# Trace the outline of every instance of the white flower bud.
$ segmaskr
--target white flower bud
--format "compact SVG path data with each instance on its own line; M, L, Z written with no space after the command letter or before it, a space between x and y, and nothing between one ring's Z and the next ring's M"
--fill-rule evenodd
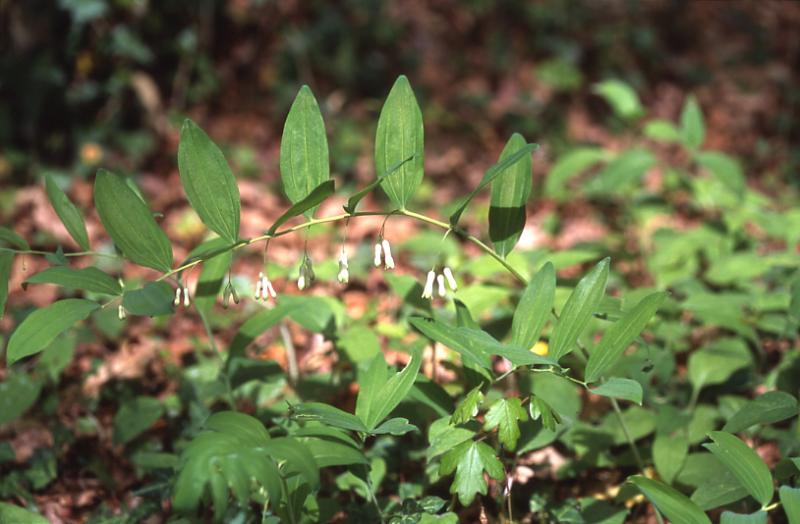
M303 271L301 271L301 273L298 279L297 284L299 290L301 291L305 289L306 287L306 280L305 275Z
M449 267L445 267L443 271L444 276L449 286L452 291L457 291L457 284L452 272L452 271Z
M254 297L255 300L260 300L262 292L262 280L260 277L256 282Z
M374 266L376 267L380 267L382 260L382 247L380 243L376 243L374 249Z
M347 284L349 281L349 271L347 267L342 267L339 271L337 277L338 282L342 284Z
M436 279L438 286L438 294L441 298L446 296L446 290L444 282L444 277L440 274L439 274Z
M343 248L338 259L338 261L340 268L344 267L345 268L349 268L348 257L346 252Z
M433 295L433 288L435 277L436 276L434 271L428 271L427 277L423 292L421 296L424 298L431 299Z
M260 281L261 286L260 284L261 289L260 296L263 300L267 300L269 295L268 294L268 289L270 285L271 285L269 280L264 276L261 276Z
M180 286L176 288L175 297L173 303L175 307L179 306L181 302L181 288Z
M262 291L266 299L267 291L269 295L273 299L277 298L277 294L272 284L269 280L266 280L266 291Z
M126 313L125 308L121 305L119 305L118 308L118 316L119 320L124 320L126 317Z
M190 303L190 296L188 287L184 286L183 291L184 296L183 299L183 303L184 307L189 307Z
M393 259L389 242L384 238L381 243L384 254L385 268L387 270L394 269L395 267L394 259Z

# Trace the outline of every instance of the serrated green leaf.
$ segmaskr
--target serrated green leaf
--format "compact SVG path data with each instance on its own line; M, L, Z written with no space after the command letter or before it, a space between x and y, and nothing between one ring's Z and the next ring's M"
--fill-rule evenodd
M430 461L443 454L448 452L464 442L471 439L475 436L475 432L466 428L456 427L449 424L445 424L445 428L434 435L433 425L431 426L430 433L430 445L426 451L426 458ZM447 422L447 419L441 419Z
M616 377L612 377L607 380L598 386L591 388L590 391L595 394L612 398L616 398L631 401L641 406L642 400L643 392L641 384L635 380Z
M293 419L304 421L317 421L330 426L363 433L367 433L368 429L359 417L335 407L327 404L315 402L308 402L290 407L290 414Z
M529 411L532 420L538 420L541 418L543 427L552 432L556 431L556 426L562 422L562 420L560 416L545 400L538 396L535 396L531 398L529 405Z
M601 261L586 275L580 280L565 304L561 312L560 318L553 331L549 348L549 356L556 361L572 351L580 335L586 327L589 321L599 305L605 292L608 276L610 259L606 258Z
M230 243L238 241L240 222L240 196L236 180L222 152L206 133L191 120L186 119L182 127L178 152L178 163L181 181L190 203L205 225Z
M143 287L138 289L124 291L123 296L122 304L127 313L134 315L149 316L158 316L171 314L174 310L173 303L175 293L170 285L162 281L146 282Z
M774 489L772 478L768 468L761 459L756 452L735 436L729 433L718 431L708 433L714 443L703 445L710 451L728 468L747 490L749 494L765 507L772 498Z
M453 212L449 218L449 222L452 227L457 226L461 216L466 208L476 195L496 178L518 163L526 158L530 158L530 154L538 148L538 144L530 143L518 148L513 152L488 169L484 174L479 184L466 198L462 200L455 212Z
M17 249L25 251L30 250L30 247L26 240L11 229L4 227L0 227L0 246L1 248L3 243L9 245Z
M526 216L526 204L531 192L532 180L532 161L530 156L526 155L522 160L512 165L494 179L491 185L491 195L489 215L489 233L496 252L504 258L511 252L518 241L525 226ZM515 133L509 140L501 153L499 161L504 160L518 150L525 147L526 143L522 135Z
M724 511L721 515L720 524L767 524L767 513L763 511L759 511L751 514L740 514L729 511Z
M484 478L484 470L493 478L500 481L505 475L502 463L498 459L493 449L483 442L469 442L463 443L444 455L441 460L440 473L447 475L452 474L455 470L455 476L450 488L450 492L458 495L459 501L465 506L471 505L477 493L485 495L487 491L488 485Z
M789 394L781 391L771 391L759 396L745 405L731 417L723 427L723 431L734 433L742 431L756 424L771 424L798 415L798 404L796 398Z
M705 137L705 127L702 113L700 108L694 95L689 95L686 100L680 118L682 140L685 145L696 150L703 144Z
M610 79L593 85L593 92L603 97L612 108L616 115L624 119L631 119L636 118L643 114L643 110L637 94L628 84L622 81L614 79Z
M293 102L285 122L280 149L280 170L285 193L289 200L294 204L301 202L330 178L329 153L324 121L318 104L310 88L304 84L300 89ZM303 211L310 219L317 209L315 205Z
M28 278L24 284L53 284L70 289L81 290L112 295L121 295L122 291L119 281L95 267L89 267L81 269L73 269L69 267L60 266L46 269Z
M538 342L543 327L550 316L555 296L556 278L554 266L548 261L530 281L524 290L513 316L511 329L512 337L512 345L523 348L530 349Z
M667 484L671 484L681 470L685 462L688 455L689 443L684 433L680 432L673 435L660 434L656 435L653 445L652 453L655 467L661 477Z
M79 210L71 201L50 175L46 175L45 180L46 193L51 204L56 213L71 236L80 247L86 251L91 249L83 216Z
M5 307L8 296L8 286L15 253L7 251L0 251L0 320L3 319L5 312Z
M104 226L114 242L126 258L137 264L165 272L171 268L173 261L172 247L168 238L156 223L149 209L134 191L119 176L102 169L97 172L94 187L94 200L97 211Z
M144 396L139 396L123 404L115 415L113 421L113 439L115 444L126 444L131 441L144 432L158 420L164 414L164 405L155 398Z
M382 353L376 355L367 372L364 381L359 381L360 387L356 405L356 414L371 433L400 403L406 396L413 385L421 365L422 355L418 350L412 355L410 360L403 370L391 376L386 368L386 363Z
M7 364L10 365L22 358L38 353L47 347L56 337L79 321L84 319L101 306L95 302L81 299L65 299L54 303L44 308L39 309L27 316L12 334L9 340L6 352Z
M676 524L711 524L710 520L702 510L687 497L678 491L660 482L638 475L629 479L669 520Z
M779 493L780 500L789 523L790 524L800 524L800 488L793 488L789 486L781 486Z
M379 174L389 172L396 164L403 162L400 168L389 178L384 179L381 183L381 187L395 206L404 210L416 191L423 178L424 155L424 131L422 114L408 79L402 74L396 80L382 108L377 126L375 142L375 171ZM414 158L404 163L410 157Z
M485 398L479 386L472 389L457 405L450 419L451 424L462 424L468 422L477 416L479 408Z
M487 430L498 428L498 438L505 448L511 451L515 449L520 435L519 422L527 420L528 416L526 412L522 407L520 399L515 397L499 399L488 410L485 417L484 429Z
M335 192L335 184L333 180L326 180L314 189L305 197L293 205L274 222L267 232L267 234L272 235L277 231L278 227L290 219L317 207L318 205Z
M617 363L626 349L641 332L663 303L667 294L663 292L656 292L644 298L607 329L599 344L591 352L585 372L587 382L593 382L601 377Z

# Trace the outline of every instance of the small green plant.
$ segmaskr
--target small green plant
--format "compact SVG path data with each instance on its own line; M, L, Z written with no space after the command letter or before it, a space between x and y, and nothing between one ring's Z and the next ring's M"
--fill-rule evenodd
M84 298L64 298L23 317L8 339L0 424L20 417L67 363L70 330L82 321L102 323L109 308L124 322L132 316L167 317L182 309L201 318L213 352L199 361L192 393L167 406L147 396L128 400L115 415L115 439L152 481L147 495L156 509L167 503L176 517L272 522L328 521L345 509L351 522L450 522L475 518L472 507L511 522L529 513L546 522L624 522L640 491L671 522L711 522L706 512L725 505L722 522L766 522L767 514L782 507L791 522L800 522L797 458L780 462L771 471L749 443L762 436L780 442L782 457L798 456L796 391L796 356L769 373L767 392L748 400L733 375L755 364L747 344L759 345L764 331L790 339L800 325L799 262L788 252L759 256L743 227L753 217L769 224L786 217L747 191L737 162L721 153L703 151L703 114L690 98L678 126L661 121L647 123L643 134L656 142L676 142L690 154L691 164L675 167L664 187L687 187L718 227L700 227L682 235L657 230L643 248L655 285L629 289L605 252L575 249L556 253L514 251L526 224L526 206L532 193L531 154L538 148L516 133L473 191L449 206L446 221L413 210L414 196L423 180L423 119L408 79L399 77L382 108L375 137L375 180L348 198L341 214L317 217L319 206L335 193L323 115L309 87L301 88L288 114L281 143L280 172L289 207L261 236L241 239L239 188L222 152L191 120L183 125L178 153L179 174L190 205L213 235L176 264L171 243L131 180L101 169L94 182L95 209L117 251L92 251L81 211L51 179L46 184L50 201L81 252L37 251L11 229L0 228L0 309L4 306L13 258L44 255L52 266L26 279L27 284L55 284ZM558 201L582 172L601 164L601 169L569 197L609 202L617 220L637 222L669 209L668 190L649 205L641 194L641 176L659 160L645 145L619 154L583 147L558 160L543 192ZM301 380L291 344L286 342L288 373L247 353L256 337L290 319L330 340L342 363L326 378ZM369 266L370 258L402 301L395 326L373 327L347 316L338 300L307 293L324 277L346 286ZM295 272L282 272L269 262L271 240L338 224L342 242L330 242L337 258L327 269L305 249ZM416 220L441 234L407 250L418 258L415 277L393 272L405 249L390 244L392 221ZM520 478L521 464L531 452L557 443L567 457L552 479L534 489ZM615 465L625 475L602 497L570 498L557 485ZM633 91L617 82L598 87L622 120L634 122L644 113ZM347 251L347 224L364 216L385 217L371 250ZM488 243L462 225L462 214L488 185ZM227 347L216 347L214 328L229 313L215 304L257 311L239 326ZM138 439L163 415L176 421L178 438L161 449ZM252 250L264 258L252 287L232 275L232 258ZM352 410L329 403L318 391L354 380L359 386ZM388 365L375 333L386 337L405 363L399 371ZM683 313L707 332L700 347L688 347ZM124 278L122 259L157 272L140 283ZM359 210L361 199L379 189L389 198L388 209ZM588 261L593 265L582 277L559 282L556 270ZM0 517L35 522L40 517L4 503ZM421 372L425 360L452 373L447 382ZM676 359L688 349L687 380L675 378ZM264 400L254 416L242 410L245 397ZM97 260L96 266L77 269L68 264L73 256ZM449 248L454 240L482 254L470 257ZM774 227L790 241L800 230Z

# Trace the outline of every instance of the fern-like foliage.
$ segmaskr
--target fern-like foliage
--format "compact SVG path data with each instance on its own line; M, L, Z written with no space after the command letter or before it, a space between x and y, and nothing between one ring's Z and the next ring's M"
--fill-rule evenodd
M175 511L186 514L196 514L199 507L211 503L213 507L215 521L222 521L229 506L231 493L241 507L249 504L254 495L267 496L271 508L279 513L281 501L290 499L289 486L307 485L312 491L319 485L319 471L313 456L304 444L291 437L272 438L258 419L240 413L227 411L214 414L208 419L203 430L189 444L182 453L178 468L179 472L174 488L173 507Z

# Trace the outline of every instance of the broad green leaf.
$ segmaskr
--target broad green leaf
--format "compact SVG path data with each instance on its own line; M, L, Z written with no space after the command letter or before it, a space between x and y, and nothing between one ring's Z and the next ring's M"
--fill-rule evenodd
M726 432L735 433L745 430L756 424L771 424L797 415L798 411L797 400L790 394L780 391L771 391L759 396L745 405L729 419L723 428Z
M385 178L398 172L403 165L413 160L416 155L412 155L407 158L398 162L392 166L385 172L381 174L373 181L361 190L349 198L347 204L343 206L343 207L346 212L351 214L355 213L358 203L368 194L384 181Z
M113 439L115 444L126 444L131 441L151 427L164 413L164 405L155 398L144 396L139 396L123 404L115 415L113 421Z
M496 178L526 158L530 158L530 153L539 148L538 144L530 143L518 148L486 171L477 187L464 199L461 202L455 212L453 212L449 218L449 223L453 228L457 225L463 212L476 195Z
M335 184L333 180L326 180L311 191L308 195L297 202L281 215L272 225L266 233L273 236L280 226L290 219L315 208L328 197L334 193L335 189Z
M388 173L397 163L402 163L397 172L381 182L381 187L395 206L404 210L416 191L423 178L424 155L424 132L422 114L408 79L402 74L396 80L382 108L377 126L375 142L375 170L377 174ZM409 161L405 160L414 157Z
M16 371L8 371L4 379L0 384L0 427L15 420L21 416L36 403L43 385L41 381L24 372Z
M635 91L626 83L622 81L614 79L609 79L594 85L593 92L604 98L614 111L616 115L624 119L635 119L643 114L643 108Z
M520 435L519 422L527 420L528 416L524 408L522 408L520 399L515 397L500 399L493 404L486 413L484 427L485 430L490 430L498 428L498 438L505 448L511 451L515 449Z
M0 502L0 522L11 524L49 524L48 519L38 514L24 508L5 502Z
M693 149L697 149L703 144L705 137L705 127L702 113L700 108L694 95L689 95L686 100L680 118L682 140L685 145Z
M710 520L702 510L687 497L678 491L660 482L637 475L629 479L669 520L676 524L711 524Z
M585 374L587 382L593 382L603 376L606 372L614 367L627 348L641 332L663 303L667 294L663 292L656 292L644 298L607 329L599 344L592 350L588 361Z
M227 274L231 267L233 256L232 251L226 250L207 259L203 264L202 270L198 279L195 291L194 302L198 311L207 316L211 311L223 286Z
M11 229L4 227L0 227L0 248L4 244L9 245L19 250L30 250L30 247L26 240Z
M318 489L319 483L319 469L310 451L299 441L293 438L288 437L272 438L266 447L266 451L274 458L283 463L285 468L303 476L308 483L312 490Z
M746 181L740 162L734 158L718 151L703 151L696 154L695 159L698 164L709 171L719 181L736 195L742 197L746 188Z
M772 477L768 468L755 451L742 441L732 434L716 430L708 435L715 443L703 445L710 451L728 468L747 490L749 494L765 507L772 498L774 492Z
M532 180L532 161L530 156L526 155L522 160L512 165L494 179L491 185L491 195L489 215L489 233L496 252L504 258L511 252L518 241L525 226L526 216L526 204L531 192ZM524 148L526 143L522 135L515 133L508 141L500 156L499 161L506 159L518 150Z
M124 291L123 296L122 304L127 313L134 315L149 316L158 316L171 314L174 310L173 303L175 293L172 287L165 282L162 281L146 282L143 287L138 289Z
M729 505L742 499L748 496L747 491L731 472L723 467L723 471L715 476L710 476L711 472L705 472L703 477L704 479L697 488L691 495L691 500L705 511Z
M468 422L477 416L480 406L484 400L484 396L479 385L470 391L457 405L450 419L451 424L462 424Z
M484 469L493 479L500 480L504 477L505 472L502 464L498 459L494 450L485 443L468 441L461 444L444 455L441 460L440 473L447 475L451 474L455 471L455 477L451 485L450 492L458 495L459 501L465 506L471 505L477 493L486 495L488 486L484 476Z
M781 503L789 524L800 524L800 488L794 488L785 485L780 487L779 494Z
M54 303L44 308L39 309L27 316L12 334L9 340L6 352L7 364L10 365L22 358L38 353L47 347L56 337L79 321L84 319L101 306L95 302L81 299L65 299Z
M648 149L634 148L622 153L611 161L586 184L585 191L591 195L607 195L615 197L628 190L640 187L642 176L657 162L655 157Z
M312 455L317 465L321 468L344 465L361 464L369 464L359 447L347 434L336 429L325 426L311 428L303 428L297 431L298 440L306 446Z
M607 380L598 386L591 388L590 391L595 394L608 397L627 400L635 403L641 406L643 393L641 384L635 380L623 378L613 377Z
M413 385L420 367L422 358L421 352L417 351L412 355L410 360L403 370L395 374L390 374L386 368L386 363L382 353L377 354L365 375L365 381L361 382L356 405L356 413L370 432L374 430L400 403L406 396Z
M720 524L767 524L767 513L763 511L759 511L751 514L740 514L729 511L724 511L721 515Z
M301 202L330 178L328 143L323 118L316 100L310 88L304 84L300 89L294 100L286 119L280 146L280 171L285 193L289 200L294 204ZM316 210L316 205L303 210L307 217L311 218Z
M83 216L77 207L72 203L64 192L56 183L50 175L46 175L45 180L46 192L49 200L56 213L71 236L80 247L86 251L91 249Z
M548 197L563 200L570 197L571 193L568 185L568 181L597 164L605 161L609 159L609 153L600 148L590 147L580 147L570 151L570 152L558 159L549 172L545 181L545 193Z
M483 347L477 345L471 340L464 336L465 328L456 328L431 319L420 317L410 317L409 323L427 337L444 345L456 351L461 355L463 360L467 363L481 367L485 369L491 369L491 361L488 354L484 351Z
M367 433L368 429L359 417L335 407L327 404L315 402L309 402L290 407L290 414L293 419L301 421L317 421L330 426L363 433Z
M168 238L156 223L150 211L141 199L125 182L122 178L108 171L102 169L97 172L94 187L94 200L97 211L104 226L114 242L126 258L137 264L165 272L171 268L173 261L172 247Z
M671 121L657 119L657 120L648 121L643 130L644 135L649 138L660 142L671 143L676 143L681 141L681 133Z
M232 244L238 240L240 223L240 196L236 180L222 152L206 133L191 120L186 119L182 125L178 154L178 163L181 181L191 205L206 226Z
M681 470L687 458L689 446L688 440L683 432L679 432L672 435L658 434L653 443L652 453L655 467L661 477L667 484L671 484Z
M341 333L337 342L337 348L341 348L350 360L357 364L373 360L380 351L380 341L374 329L370 327L362 325L352 325Z
M442 430L434 433L434 425L431 425L429 432L430 445L426 451L426 456L429 461L453 449L457 446L473 438L476 432L465 428L457 427L450 425L448 418L439 419L444 422Z
M523 348L531 349L538 341L543 327L550 316L555 295L556 281L555 269L549 261L534 276L527 285L522 295L514 313L511 330L512 334L512 345Z
M46 269L26 279L25 284L55 284L70 289L81 290L112 295L121 295L122 291L119 281L106 273L94 267L89 267L81 269L73 269L69 267L59 266Z
M14 253L9 251L4 251L0 250L0 321L4 317L5 307L8 296L8 286L14 259Z
M700 389L706 386L724 383L733 373L742 368L748 366L752 363L752 357L745 342L736 338L723 338L716 341L709 346L694 352L688 358L688 377L694 389Z
M606 258L601 261L586 275L580 280L561 311L560 318L553 331L549 349L549 356L556 361L573 351L579 337L586 327L600 303L605 292L609 270L610 259Z

